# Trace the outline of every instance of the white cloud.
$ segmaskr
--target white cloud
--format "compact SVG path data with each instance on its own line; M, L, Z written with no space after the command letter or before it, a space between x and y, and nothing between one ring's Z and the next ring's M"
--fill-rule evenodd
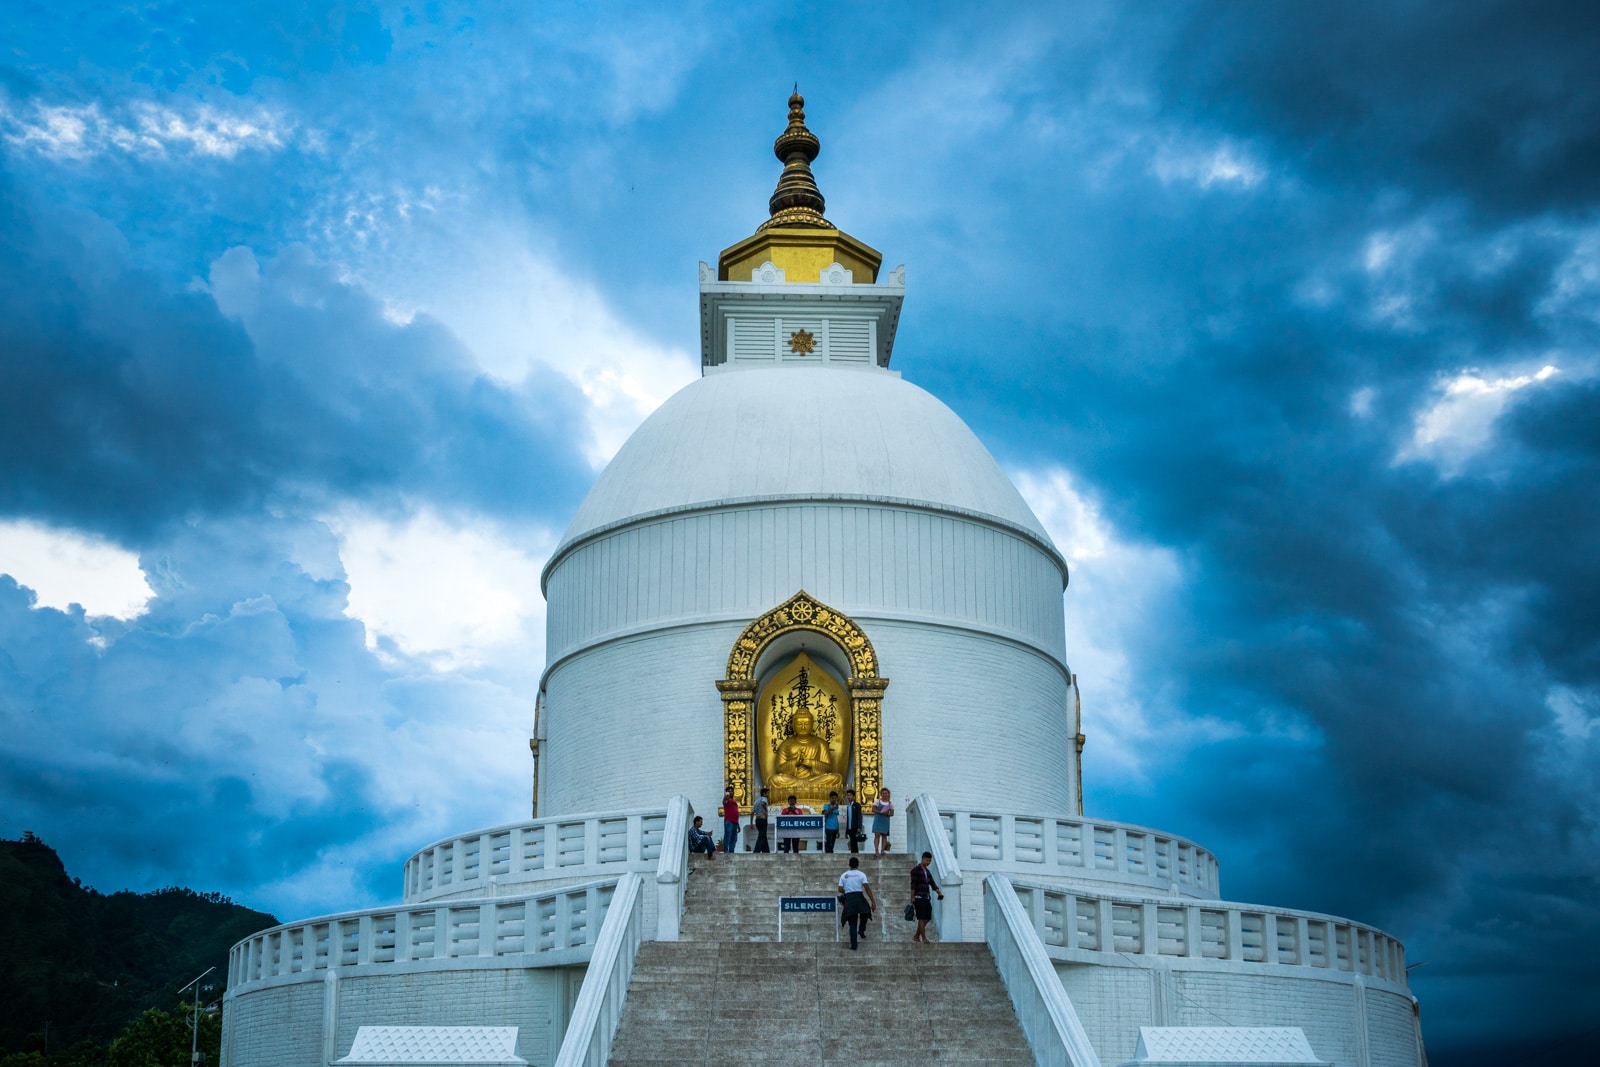
M204 104L185 110L140 101L119 116L107 116L98 103L76 106L35 103L29 115L0 108L0 127L7 142L53 158L86 159L115 151L145 158L187 155L231 159L242 151L276 149L285 145L293 127L270 112L233 113Z
M430 661L439 670L453 670L501 661L509 668L542 662L544 602L539 585L540 570L556 540L553 531L534 530L519 544L488 524L453 521L428 508L401 520L351 508L327 520L339 541L339 551L350 588L346 614L363 622L368 632L368 646L377 649L380 637L388 638L405 654Z
M1183 577L1178 555L1165 547L1134 542L1121 537L1090 496L1081 491L1068 470L1051 468L1010 472L1015 484L1069 562L1071 584L1066 595L1067 656L1084 692L1084 730L1095 750L1088 758L1099 764L1102 775L1110 773L1122 778L1143 778L1144 755L1153 751L1149 685L1133 674L1129 646L1152 625Z
M574 382L589 400L587 458L597 469L610 459L642 421L675 391L693 380L698 368L698 356L640 333L619 319L595 287L562 271L524 246L504 245L480 250L475 271L442 288L423 306L452 329L476 355L486 373L505 380L518 381L537 363L546 365Z
M394 225L394 241L374 249L353 272L367 288L382 295L388 314L402 319L421 311L440 321L466 345L485 374L509 383L521 382L534 367L543 365L572 381L588 399L586 457L597 469L611 458L637 426L671 394L696 378L699 354L646 334L623 321L592 282L562 270L527 239L510 233L494 235L495 225L447 217L442 227ZM684 278L685 299L692 299L693 277ZM449 228L461 224L472 233L452 233Z
M57 529L23 521L0 522L0 570L37 592L37 606L66 610L73 602L82 606L88 615L131 619L141 614L154 593L145 580L137 555L109 542L71 530Z
M1371 416L1373 402L1376 397L1376 391L1374 387L1364 386L1352 392L1349 402L1349 409L1352 414L1361 418L1367 418Z
M1553 686L1546 696L1546 704L1552 714L1552 725L1557 736L1567 742L1582 742L1592 737L1600 739L1600 691L1575 689L1567 686Z
M1188 182L1207 190L1215 186L1232 186L1248 190L1260 184L1266 175L1265 169L1240 146L1225 142L1205 147L1168 144L1158 150L1150 166L1151 172L1164 184Z
M1396 462L1426 460L1434 463L1446 474L1453 475L1467 461L1491 445L1495 422L1519 391L1550 379L1560 372L1555 365L1546 365L1534 372L1491 377L1474 368L1465 369L1437 381L1435 399L1417 414L1411 439L1396 456Z

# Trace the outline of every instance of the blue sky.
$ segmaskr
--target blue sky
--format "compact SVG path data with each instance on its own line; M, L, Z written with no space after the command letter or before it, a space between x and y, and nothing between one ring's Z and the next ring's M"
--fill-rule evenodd
M1229 897L1340 913L1382 926L1407 942L1434 1064L1511 1063L1594 1026L1600 983L1585 951L1600 935L1600 159L1600 24L1586 4L865 5L836 12L767 5L631 7L11 4L0 21L0 584L0 834L40 833L86 881L106 890L184 884L292 917L395 899L403 857L434 837L525 813L528 729L544 641L538 570L598 468L653 406L697 374L696 263L753 231L778 172L769 150L796 80L824 149L815 167L832 219L909 269L895 367L954 406L1012 473L1073 564L1068 653L1084 687L1088 811L1184 833L1218 852Z

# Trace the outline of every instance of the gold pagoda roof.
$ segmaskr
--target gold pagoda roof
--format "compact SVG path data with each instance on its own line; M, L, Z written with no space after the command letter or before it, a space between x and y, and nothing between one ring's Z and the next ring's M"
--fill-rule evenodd
M788 125L775 141L772 150L784 167L769 202L769 219L760 225L754 234L720 252L717 277L723 281L750 281L754 270L767 261L784 270L787 282L818 282L822 272L835 261L853 272L857 283L875 283L882 260L881 253L837 228L824 216L825 201L810 168L820 151L820 141L805 125L804 99L797 91L789 98Z

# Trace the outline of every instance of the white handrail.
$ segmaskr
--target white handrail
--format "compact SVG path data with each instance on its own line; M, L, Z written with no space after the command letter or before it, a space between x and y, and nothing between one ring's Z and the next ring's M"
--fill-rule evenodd
M693 808L686 796L680 794L673 797L668 803L656 874L657 892L657 923L656 940L677 941L679 937L684 898L687 857L687 831L694 817Z
M1139 957L1165 957L1169 966L1183 967L1191 959L1210 965L1217 961L1270 969L1303 968L1321 975L1356 974L1407 993L1404 945L1380 930L1336 916L1242 903L1108 894L1089 889L1016 881L1011 888L1049 955L1066 961L1136 966Z
M1037 1063L1046 1067L1101 1067L1101 1062L1031 922L1025 914L1007 877L995 873L984 880L985 939Z
M555 1061L555 1067L604 1067L609 1058L612 1040L621 1016L634 964L642 938L642 877L628 873L620 879L575 1003L560 1050Z
M625 871L644 873L653 870L659 858L668 815L664 807L550 817L502 825L441 839L417 851L405 863L402 900L406 903L471 895L498 895L510 887L543 881L613 877Z
M940 814L943 834L963 872L999 872L1014 878L1060 878L1114 883L1138 890L1170 891L1200 899L1220 899L1219 866L1213 854L1185 838L1134 825L1074 816L1041 816L945 809Z
M937 903L937 927L939 939L946 942L954 942L963 940L962 897L963 873L948 839L937 803L930 793L924 792L912 800L908 808L908 850L913 862L919 861L923 851L930 852L936 881L943 891L945 899Z

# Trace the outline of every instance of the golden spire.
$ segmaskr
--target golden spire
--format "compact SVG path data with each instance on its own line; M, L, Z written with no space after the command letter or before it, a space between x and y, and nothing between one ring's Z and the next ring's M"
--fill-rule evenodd
M774 142L774 153L784 168L769 203L770 219L760 229L778 226L802 226L834 228L824 217L825 200L815 181L809 165L820 152L820 140L805 126L804 99L799 93L796 85L794 94L789 98L788 127Z
M820 151L820 141L805 125L804 100L797 91L789 98L788 125L772 146L784 168L769 202L770 218L752 235L720 252L717 277L722 281L751 281L755 272L768 262L784 272L786 283L819 283L823 271L836 264L851 272L854 284L875 283L882 258L880 252L838 229L822 215L826 204L809 167Z

